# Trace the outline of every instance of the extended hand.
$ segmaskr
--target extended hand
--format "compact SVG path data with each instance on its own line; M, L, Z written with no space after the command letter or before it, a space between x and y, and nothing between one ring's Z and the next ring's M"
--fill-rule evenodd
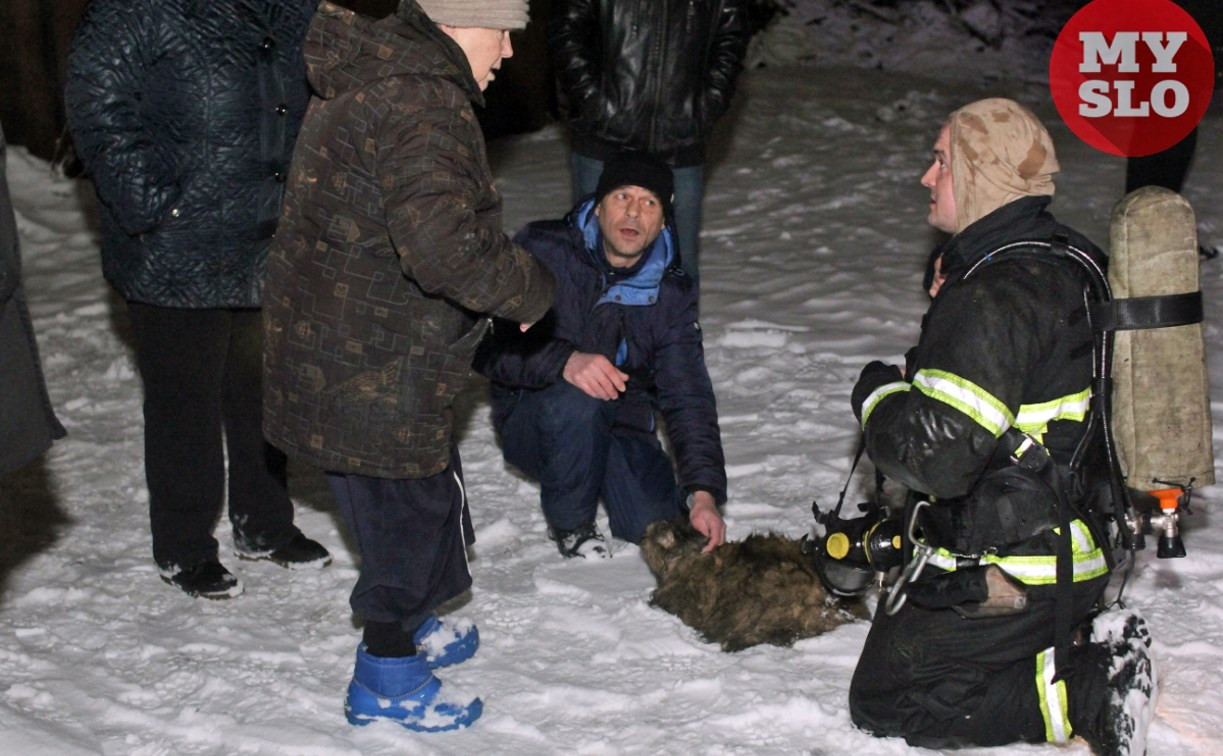
M604 355L579 352L574 352L570 356L563 370L563 378L594 398L604 400L616 399L625 390L628 375L619 370Z
M709 492L698 490L693 495L693 502L689 514L690 522L695 529L709 538L707 545L702 549L702 553L708 553L725 542L725 524L719 512L713 496Z

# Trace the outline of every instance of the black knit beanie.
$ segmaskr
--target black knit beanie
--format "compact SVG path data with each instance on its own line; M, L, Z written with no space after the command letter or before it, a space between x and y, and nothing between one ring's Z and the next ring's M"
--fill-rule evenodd
M645 154L632 152L622 152L606 162L597 184L594 196L597 203L614 190L623 186L639 186L652 192L659 198L665 218L671 218L674 189L672 171L667 165Z

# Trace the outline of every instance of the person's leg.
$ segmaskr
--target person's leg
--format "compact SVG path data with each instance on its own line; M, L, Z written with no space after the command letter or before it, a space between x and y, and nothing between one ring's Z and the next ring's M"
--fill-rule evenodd
M287 459L283 453L265 441L262 431L262 320L260 310L228 311L230 328L224 375L223 410L228 459L228 507L237 551L253 554L266 554L286 545L301 533L293 524L294 511L287 489Z
M1180 193L1195 153L1197 137L1197 127L1179 143L1161 152L1146 156L1129 158L1127 162L1126 181L1126 194L1148 185L1159 186ZM1220 251L1220 247L1210 245L1199 238L1199 255L1207 259L1215 259Z
M613 433L601 495L608 513L610 530L614 536L633 543L640 543L647 526L656 520L673 518L682 512L681 492L676 485L672 463L655 437L636 431Z
M224 467L222 445L222 382L228 315L222 310L196 310L161 307L133 302L128 305L138 364L144 387L145 455L154 559L165 575L217 560L217 543L212 534L224 497Z
M436 658L419 645L413 635L440 604L462 593L472 585L465 550L474 537L469 520L457 449L452 452L450 469L424 479L391 480L333 473L326 475L343 517L359 550L360 575L349 600L353 610L365 623L363 642L357 647L355 670L345 698L345 713L350 724L363 725L376 720L389 720L409 729L423 731L448 730L468 725L482 714L482 703L477 697L449 694L431 670L449 661Z
M385 479L330 473L326 477L360 556L360 575L349 600L354 612L367 621L399 624L405 633L412 633L440 604L466 591L471 584L466 552L470 530L465 514L465 497L455 451L450 470L422 479Z
M850 686L850 715L856 726L880 736L904 737L910 744L933 748L1000 745L1018 742L1043 742L1067 738L1067 699L1081 698L1077 689L1055 689L1038 685L1045 663L1052 664L1054 606L1052 587L1029 589L1029 611L1009 617L966 619L949 609L925 610L908 603L893 617L878 609ZM1075 585L1075 616L1086 618L1104 585L1099 579ZM1092 660L1081 653L1070 655L1066 686L1080 686L1095 679L1088 668Z
M1128 158L1126 166L1126 194L1148 185L1158 186L1180 193L1196 150L1197 130L1196 128L1180 142L1158 153L1145 156Z
M693 166L673 169L674 188L675 192L674 203L675 228L682 268L699 287L699 235L701 227L705 169L703 165Z
M503 452L507 461L541 484L541 505L549 526L556 531L570 531L594 522L606 467L616 404L595 399L563 379L543 390L525 392L500 429Z
M572 201L575 205L586 197L594 192L603 169L603 161L572 153L571 158L572 184Z

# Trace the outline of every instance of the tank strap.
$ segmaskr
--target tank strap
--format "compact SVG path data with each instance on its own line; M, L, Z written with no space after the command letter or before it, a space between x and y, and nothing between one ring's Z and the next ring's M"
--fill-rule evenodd
M1171 327L1200 323L1203 319L1203 304L1201 290L1187 293L1155 296L1122 298L1095 304L1092 308L1092 319L1095 327L1105 331L1145 329Z

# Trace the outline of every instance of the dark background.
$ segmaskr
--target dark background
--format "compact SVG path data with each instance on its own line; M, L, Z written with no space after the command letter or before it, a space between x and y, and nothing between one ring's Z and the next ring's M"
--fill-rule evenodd
M35 156L64 163L73 174L72 155L64 127L62 88L67 51L76 24L89 0L0 0L0 97L0 118L8 143L26 146ZM529 0L531 23L512 37L515 55L497 75L497 82L485 92L486 106L479 114L487 138L536 130L557 117L555 89L546 43L546 25L552 9L565 0ZM1203 27L1215 51L1217 74L1223 82L1223 0L1174 0L1192 14ZM991 0L996 7L1021 8L1029 15L1067 19L1089 0ZM802 9L810 0L748 0L750 31L762 29L776 13ZM379 18L393 12L399 0L334 0L361 13ZM896 7L916 0L853 0L854 6L862 12ZM974 0L942 0L943 11L958 14L973 5Z
M0 28L4 39L0 46L0 119L8 143L26 146L36 156L50 160L70 159L70 147L66 136L62 89L68 47L77 22L89 0L0 0ZM486 107L480 115L487 137L536 130L555 117L555 95L546 48L546 20L552 0L530 0L531 23L512 37L516 54L497 75L497 83L486 92ZM395 11L398 0L336 0L340 4L379 18Z

